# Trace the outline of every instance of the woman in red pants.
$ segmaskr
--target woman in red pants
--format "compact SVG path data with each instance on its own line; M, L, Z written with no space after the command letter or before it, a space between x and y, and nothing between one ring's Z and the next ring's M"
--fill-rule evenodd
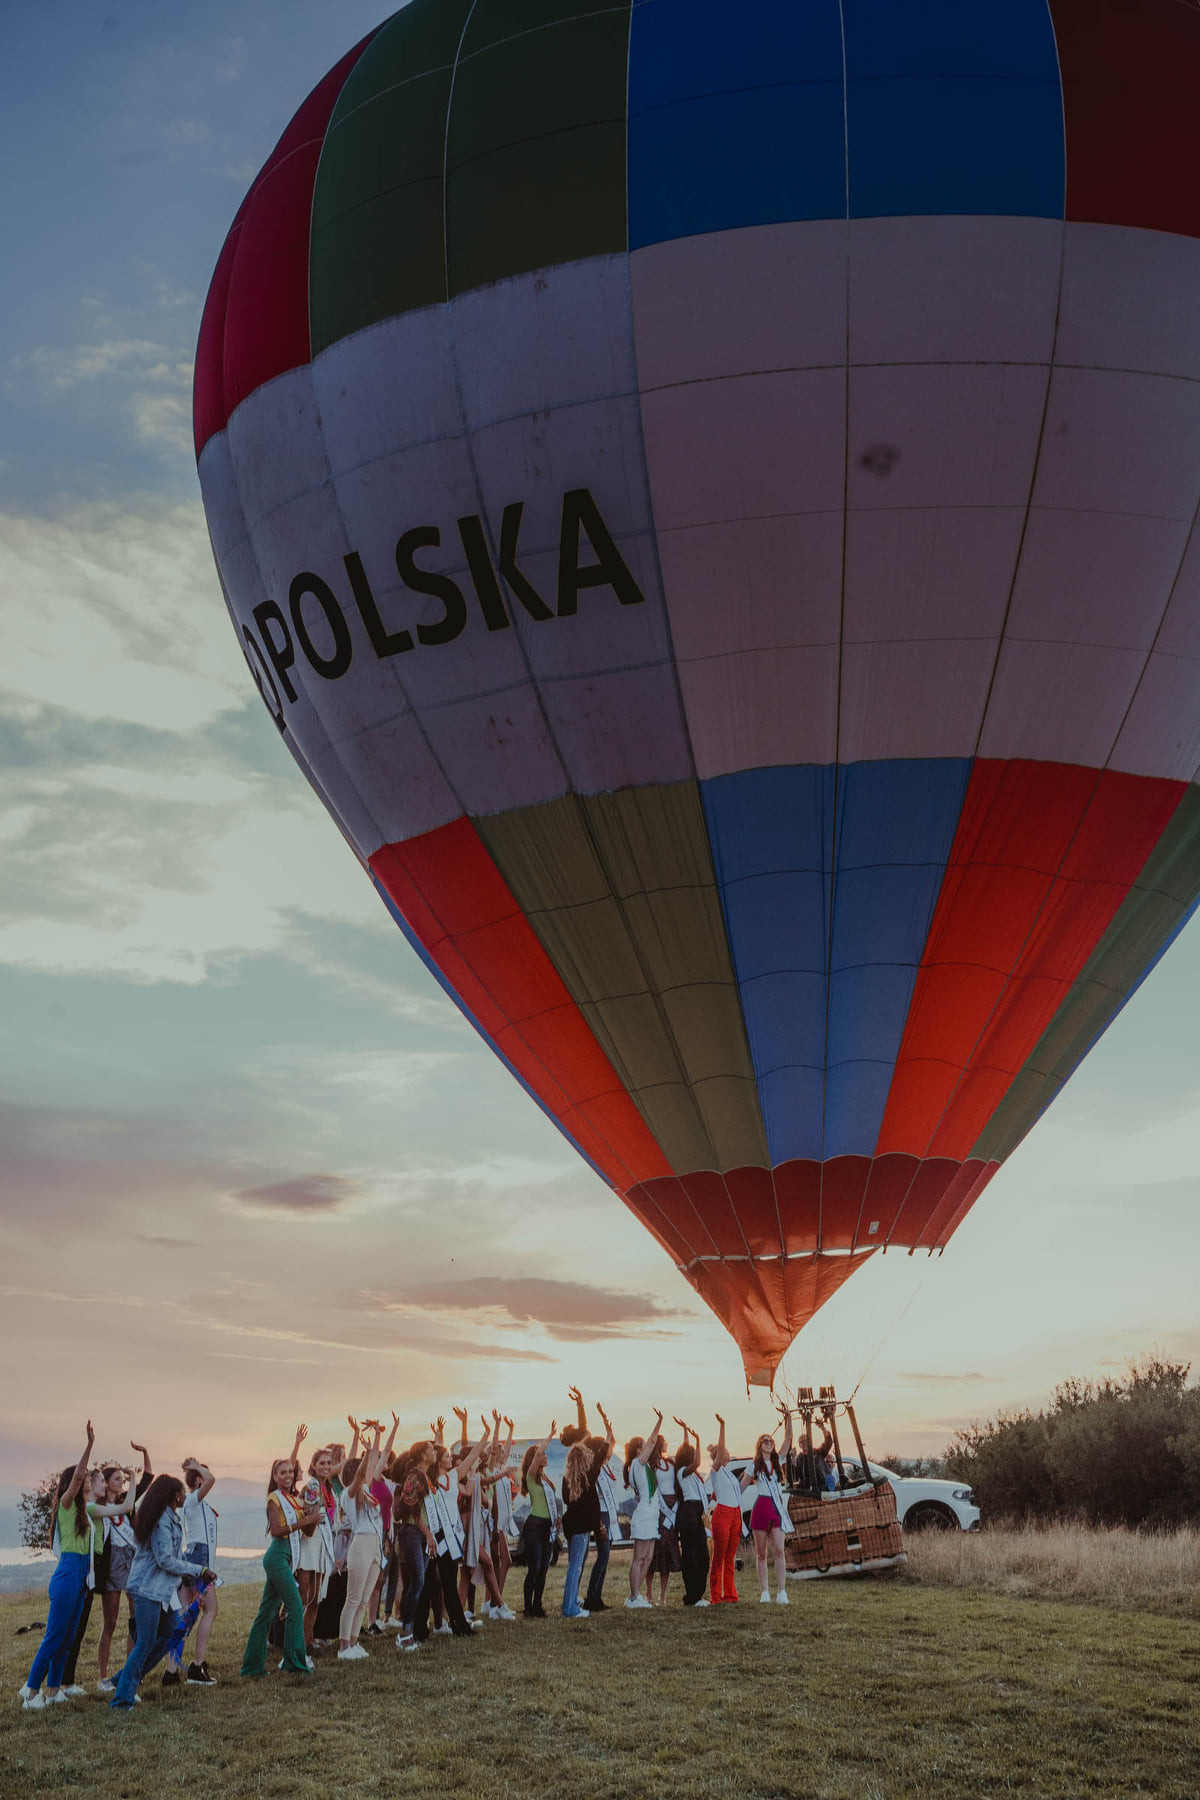
M730 1454L727 1447L725 1420L716 1414L720 1429L718 1442L710 1447L711 1469L709 1485L713 1506L711 1517L712 1539L712 1557L710 1575L710 1599L713 1604L737 1602L735 1559L742 1533L741 1483L730 1466Z

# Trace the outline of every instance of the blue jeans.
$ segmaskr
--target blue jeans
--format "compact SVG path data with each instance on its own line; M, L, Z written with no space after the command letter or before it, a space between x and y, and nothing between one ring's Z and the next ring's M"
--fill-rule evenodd
M596 1553L584 1603L585 1609L591 1611L602 1602L604 1584L611 1551L611 1542L609 1531L605 1530L596 1534Z
M49 1585L48 1595L49 1601L48 1617L42 1641L36 1653L27 1678L27 1686L35 1692L45 1683L51 1688L62 1687L65 1665L73 1643L87 1595L88 1555L64 1552L60 1556Z
M579 1602L579 1586L591 1534L585 1531L570 1535L568 1539L568 1562L561 1610L564 1617L578 1616L583 1610Z
M137 1629L137 1640L117 1679L112 1707L132 1706L137 1688L144 1676L165 1656L172 1632L180 1616L175 1610L135 1593L132 1598Z
M401 1613L402 1633L411 1633L425 1577L428 1558L426 1545L421 1529L417 1525L403 1524L398 1527L396 1534L399 1568L403 1575L404 1585Z

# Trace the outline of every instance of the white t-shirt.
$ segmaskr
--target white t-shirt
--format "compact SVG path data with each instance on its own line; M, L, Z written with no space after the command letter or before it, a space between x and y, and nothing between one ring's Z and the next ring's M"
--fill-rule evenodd
M742 1493L740 1480L728 1463L711 1473L709 1484L715 1504L731 1506L741 1509Z

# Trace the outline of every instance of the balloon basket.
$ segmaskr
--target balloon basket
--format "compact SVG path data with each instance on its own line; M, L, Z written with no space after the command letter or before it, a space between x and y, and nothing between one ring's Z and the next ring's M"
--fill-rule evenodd
M787 1573L806 1579L880 1572L899 1567L906 1561L894 1490L886 1479L870 1477L855 1483L844 1462L839 1425L850 1428L861 1472L870 1468L851 1402L839 1402L833 1388L821 1388L817 1396L807 1387L798 1390L796 1410L801 1422L801 1441L789 1458L789 1487L787 1501L791 1530L784 1544ZM830 1492L825 1485L826 1463L813 1446L813 1422L821 1421L838 1469L839 1487Z

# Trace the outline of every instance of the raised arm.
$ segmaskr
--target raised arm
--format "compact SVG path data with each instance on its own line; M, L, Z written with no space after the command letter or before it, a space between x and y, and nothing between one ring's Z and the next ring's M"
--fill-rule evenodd
M131 1439L131 1448L140 1454L142 1461L142 1471L137 1484L139 1488L144 1481L148 1485L153 1476L153 1471L149 1451L144 1445L136 1444Z
M363 1449L356 1472L347 1490L348 1496L356 1501L373 1477L382 1434L382 1426L376 1426L377 1437L373 1446L364 1442Z
M784 1422L784 1435L780 1450L781 1460L786 1459L791 1450L793 1441L793 1428L791 1411L786 1401L780 1404L779 1410Z
M399 1425L399 1417L393 1409L392 1413L393 1425L386 1442L383 1458L384 1466L388 1463L393 1453Z
M485 1423L485 1428L482 1436L457 1465L457 1472L461 1483L473 1475L486 1452L490 1443L490 1430Z
M578 1387L573 1386L568 1389L568 1398L575 1404L577 1411L577 1424L582 1431L587 1432L587 1420L585 1403Z
M656 1453L658 1439L663 1418L662 1410L657 1408L654 1423L636 1459L640 1463L645 1465L652 1455Z
M92 1423L89 1419L86 1426L86 1442L68 1487L58 1504L62 1508L73 1503L85 1479L95 1439Z
M201 1483L194 1491L195 1499L204 1500L214 1485L215 1477L207 1467L196 1460L189 1458L183 1465L185 1471L190 1468L196 1470L201 1476Z
M468 1430L468 1414L466 1409L455 1406L453 1410L460 1423L461 1432L460 1441L461 1448L465 1451L469 1443Z
M358 1453L359 1447L363 1434L359 1421L355 1417L348 1415L347 1422L352 1428L352 1439L346 1460L352 1460Z
M300 1449L308 1434L307 1425L301 1422L297 1427L291 1454L291 1460L294 1464L299 1465Z
M611 1454L616 1442L614 1428L603 1407L597 1403L597 1410L605 1428L606 1434L606 1448L604 1454L605 1462Z
M439 1448L444 1446L444 1434L446 1422L444 1416L439 1415L436 1422L431 1422L430 1429L433 1436L433 1441Z
M715 1416L719 1426L719 1435L717 1445L717 1451L727 1453L726 1428L726 1423L723 1417L719 1414Z

